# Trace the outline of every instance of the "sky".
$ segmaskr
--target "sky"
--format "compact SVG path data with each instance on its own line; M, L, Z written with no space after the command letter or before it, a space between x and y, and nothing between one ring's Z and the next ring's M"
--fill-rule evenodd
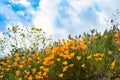
M75 35L83 34L84 32L88 32L92 29L96 29L100 32L102 32L106 29L108 29L111 27L109 26L108 26L110 19L114 18L113 15L114 15L113 13L118 9L120 9L120 4L119 6L120 0L0 0L0 32L2 32L6 31L6 28L12 26L16 26L35 27L39 27L43 29L48 35L52 35L54 39L67 38L69 34L74 36ZM117 20L116 18L115 20ZM118 21L120 21L119 19Z

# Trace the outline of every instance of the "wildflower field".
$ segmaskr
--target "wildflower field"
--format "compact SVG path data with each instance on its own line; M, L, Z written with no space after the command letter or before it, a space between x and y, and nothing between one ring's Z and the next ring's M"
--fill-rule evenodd
M38 28L25 29L28 31L26 33L22 33L23 30L16 27L12 27L12 29L9 29L9 33L4 35L6 38L0 40L0 44L6 46L8 47L3 47L2 47L1 51L5 48L9 49L9 54L8 54L3 58L0 59L0 80L101 80L105 77L109 80L115 77L120 76L120 29L115 26L114 26L109 30L105 30L103 34L100 33L95 30L91 30L91 34L85 33L82 35L73 37L71 36L70 35L68 39L57 40L59 41L53 41L51 37L46 37L44 32L42 32L42 29ZM7 40L11 38L12 41L14 41L13 43ZM12 34L9 36L10 32ZM11 47L9 48L8 48L9 45ZM19 39L17 38L19 35Z

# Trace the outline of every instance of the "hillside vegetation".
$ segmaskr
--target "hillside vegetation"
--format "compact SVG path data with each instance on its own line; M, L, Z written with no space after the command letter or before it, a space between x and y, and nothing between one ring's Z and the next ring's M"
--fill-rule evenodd
M0 43L2 47L1 48L2 54L4 54L4 49L8 48L7 49L9 53L5 57L0 59L0 80L101 80L104 78L111 79L120 76L120 30L118 25L113 25L113 27L109 30L105 30L103 34L101 34L95 30L91 30L91 34L86 33L85 32L83 36L78 36L74 37L70 36L69 37L68 39L64 39L53 42L52 38L50 36L46 37L45 33L43 32L41 28L35 28L25 29L27 31L22 31L25 30L18 27L12 27L12 29L9 29L7 34L3 35L5 36L1 41ZM11 40L11 42L9 41L7 40ZM27 33L22 33L25 32Z

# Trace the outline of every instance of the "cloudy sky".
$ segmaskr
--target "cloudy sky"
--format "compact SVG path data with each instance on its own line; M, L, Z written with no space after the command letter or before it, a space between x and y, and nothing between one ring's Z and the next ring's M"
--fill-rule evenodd
M51 35L56 39L61 38L66 38L68 34L75 35L81 34L81 33L90 31L90 29L96 29L101 32L105 29L110 27L106 25L112 17L111 17L116 10L119 9L120 9L120 0L0 0L0 31L3 32L7 29L5 28L8 27L12 25L33 27L33 26L37 27L41 27L44 31Z

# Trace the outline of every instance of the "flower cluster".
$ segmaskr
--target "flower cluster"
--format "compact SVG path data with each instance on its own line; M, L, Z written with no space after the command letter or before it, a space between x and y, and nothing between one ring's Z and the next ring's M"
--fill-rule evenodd
M105 31L102 35L99 33L98 32L90 34L85 34L81 37L76 37L74 38L70 36L68 40L63 39L53 43L52 45L44 46L46 47L42 49L44 50L31 49L30 47L27 52L23 52L21 55L19 52L17 52L13 55L9 55L4 58L5 59L0 59L0 79L6 80L8 79L13 80L17 79L18 80L90 80L95 76L100 75L98 76L110 78L112 77L119 76L120 74L120 53L120 31L116 28L117 29L112 29L108 31ZM30 29L39 31L42 29L32 28ZM15 33L17 31L16 28L14 29Z

